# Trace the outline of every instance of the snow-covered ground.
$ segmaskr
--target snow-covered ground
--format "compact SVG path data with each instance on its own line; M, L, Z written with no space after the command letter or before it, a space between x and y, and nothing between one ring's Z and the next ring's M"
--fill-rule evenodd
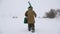
M55 19L57 18L53 19L43 18L36 18L35 29L35 33L30 32L26 29L28 28L26 23L25 25L23 22L23 17L22 19L20 18L0 18L0 34L60 34L60 19Z

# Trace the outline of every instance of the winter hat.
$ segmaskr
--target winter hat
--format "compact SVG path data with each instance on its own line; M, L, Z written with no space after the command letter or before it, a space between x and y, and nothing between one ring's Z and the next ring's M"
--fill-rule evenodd
M34 7L30 6L27 8L31 8L34 9L32 8Z
M30 2L28 0L29 6L28 8L32 8L33 10L33 8Z

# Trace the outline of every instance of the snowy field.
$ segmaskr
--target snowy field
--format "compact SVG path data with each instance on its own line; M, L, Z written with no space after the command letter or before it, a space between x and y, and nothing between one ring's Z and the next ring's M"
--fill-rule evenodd
M53 19L43 18L36 18L35 29L35 33L29 32L27 29L27 24L25 24L23 23L23 19L19 18L14 18L16 19L10 18L1 18L0 21L0 34L60 34L60 19L55 19L57 18Z

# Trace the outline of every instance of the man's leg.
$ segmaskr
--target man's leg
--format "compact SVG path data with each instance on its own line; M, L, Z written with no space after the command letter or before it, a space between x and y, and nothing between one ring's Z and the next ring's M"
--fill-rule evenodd
M31 31L31 24L28 24L28 30Z
M36 25L32 24L32 32L35 32L35 26Z

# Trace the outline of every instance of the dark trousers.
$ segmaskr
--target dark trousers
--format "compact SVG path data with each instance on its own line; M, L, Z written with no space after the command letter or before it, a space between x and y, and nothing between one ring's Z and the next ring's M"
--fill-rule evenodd
M28 30L30 31L31 30L35 31L35 27L34 24L28 24Z

